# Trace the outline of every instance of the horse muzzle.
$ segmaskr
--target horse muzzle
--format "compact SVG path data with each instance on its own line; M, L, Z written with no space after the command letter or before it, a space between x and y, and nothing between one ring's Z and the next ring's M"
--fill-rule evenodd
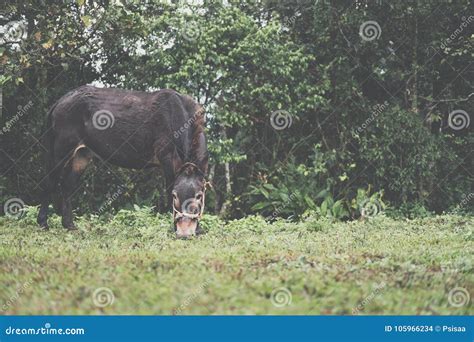
M175 221L176 235L179 238L188 238L192 236L196 235L198 226L198 219L194 218L182 217Z
M205 189L203 192L202 201L197 201L193 199L187 200L183 203L183 210L181 211L176 208L173 201L173 222L175 227L177 238L187 238L196 235L199 227L199 221L203 214L205 202Z

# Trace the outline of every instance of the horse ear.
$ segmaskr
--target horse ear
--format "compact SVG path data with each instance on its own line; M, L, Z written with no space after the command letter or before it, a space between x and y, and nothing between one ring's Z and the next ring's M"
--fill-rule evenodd
M207 175L208 169L208 161L209 157L206 140L204 133L200 132L195 138L192 153L193 151L193 163L197 165L201 172L205 175Z

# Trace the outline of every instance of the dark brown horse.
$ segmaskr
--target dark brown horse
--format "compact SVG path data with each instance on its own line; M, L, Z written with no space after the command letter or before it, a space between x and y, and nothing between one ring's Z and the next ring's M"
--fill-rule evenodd
M47 228L48 208L53 192L59 189L61 199L62 225L69 229L74 229L71 201L71 197L79 186L80 177L93 158L97 157L112 164L127 168L138 169L161 166L166 179L168 203L173 209L174 224L177 235L183 237L194 235L198 228L198 220L201 216L204 208L204 199L206 183L205 178L208 168L208 153L204 131L204 110L198 103L188 96L167 89L149 93L116 89L97 88L92 86L82 86L68 93L55 103L48 114L46 132L44 136L47 149L47 174L42 181L43 195L37 221L43 228Z

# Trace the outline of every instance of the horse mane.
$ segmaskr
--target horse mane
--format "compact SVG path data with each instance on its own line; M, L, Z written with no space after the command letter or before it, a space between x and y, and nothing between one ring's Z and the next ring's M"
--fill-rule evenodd
M181 165L189 164L190 163L198 166L200 171L205 175L207 171L208 151L204 134L205 128L205 108L197 102L191 97L187 95L177 93L173 91L172 96L170 118L172 133L177 154L175 158L175 170L179 169Z
M205 108L189 96L185 95L184 98L186 106L192 113L192 117L193 119L191 125L192 133L190 153L188 157L195 158L197 157L196 153L200 151L198 151L200 140L200 134L204 132L205 128Z
M192 142L191 151L192 155L196 150L198 146L199 142L199 135L204 132L205 126L205 108L201 105L196 102L195 103L195 119L193 122L193 129Z

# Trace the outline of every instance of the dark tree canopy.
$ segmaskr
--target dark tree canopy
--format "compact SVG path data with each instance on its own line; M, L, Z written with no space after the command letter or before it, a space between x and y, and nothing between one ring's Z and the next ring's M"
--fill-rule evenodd
M470 1L272 1L104 1L8 1L0 18L1 31L0 44L3 109L0 121L0 195L2 203L10 197L19 197L32 206L38 203L38 184L43 176L41 134L48 108L66 92L81 85L92 84L148 91L169 87L192 96L206 108L208 137L211 154L209 173L216 192L209 194L208 209L232 218L256 212L268 217L301 217L307 210L341 219L357 218L367 210L384 208L407 215L423 215L430 211L472 211L473 158L472 111L474 98L473 49L474 18ZM163 177L155 170L142 171L138 176L129 171L97 164L83 178L81 191L75 200L83 213L94 212L118 189L122 189L112 206L159 205L163 200Z

